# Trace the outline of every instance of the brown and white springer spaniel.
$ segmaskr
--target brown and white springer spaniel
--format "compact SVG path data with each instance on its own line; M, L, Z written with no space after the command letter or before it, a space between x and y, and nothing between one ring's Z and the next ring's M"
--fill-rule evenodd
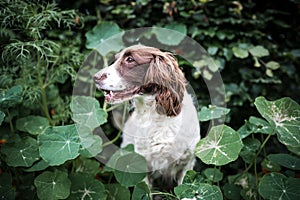
M171 53L167 52L163 52L156 48L139 45L135 45L125 49L115 55L115 62L108 67L103 69L94 75L95 84L98 89L103 91L105 95L105 100L109 103L119 103L132 99L134 110L125 123L123 133L123 140L121 146L123 147L129 144L133 144L136 152L142 155L146 158L150 172L147 180L150 186L155 178L161 177L168 183L175 181L180 185L187 170L192 169L195 161L194 152L195 147L200 138L200 132L199 123L191 95L186 92L186 80L178 65L177 61Z

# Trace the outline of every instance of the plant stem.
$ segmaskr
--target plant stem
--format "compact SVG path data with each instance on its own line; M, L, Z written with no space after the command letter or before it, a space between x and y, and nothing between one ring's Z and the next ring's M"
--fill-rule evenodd
M44 114L48 120L51 125L53 125L50 115L48 111L47 100L46 93L41 72L40 56L38 51L37 56L37 66L38 78L37 76L39 86L41 90L41 96L42 98L41 107L44 113Z
M258 156L261 152L265 146L267 142L270 138L272 135L273 134L269 134L264 141L260 147L257 153L256 154L255 158L256 158L258 157ZM244 170L243 174L248 172L250 170L254 163L257 164L256 163L256 159L253 161L255 162L253 162ZM273 132L275 131L274 129Z
M121 131L120 129L116 137L112 139L113 140L107 142L102 145L103 148L109 145L114 143L115 142L120 138L122 131L125 121L126 115L127 106L127 102L125 103L124 104L122 119L121 126Z
M14 129L13 125L10 114L9 110L7 109L6 113L7 111L7 115L9 119L9 123L12 135L13 133L14 135Z
M161 195L170 196L177 199L179 198L174 195L169 193L161 192L155 192L150 194L151 196L156 195Z
M118 104L113 106L112 106L108 108L105 108L105 111L108 112L109 112L121 106L122 105ZM107 104L106 103L106 105L107 105Z

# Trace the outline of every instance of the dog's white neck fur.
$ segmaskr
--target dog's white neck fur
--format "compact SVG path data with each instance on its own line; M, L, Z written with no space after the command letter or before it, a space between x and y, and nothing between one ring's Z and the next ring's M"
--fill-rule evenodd
M194 155L193 155L196 144L200 138L199 124L196 110L193 104L193 100L190 94L185 92L182 104L181 112L176 117L171 117L156 113L155 96L151 95L144 95L134 99L134 111L125 124L123 136L123 141L121 146L123 147L129 144L134 144L135 151L145 157L148 163L149 171L161 173L165 178L174 179L180 183L181 182L186 171L193 168L194 162Z

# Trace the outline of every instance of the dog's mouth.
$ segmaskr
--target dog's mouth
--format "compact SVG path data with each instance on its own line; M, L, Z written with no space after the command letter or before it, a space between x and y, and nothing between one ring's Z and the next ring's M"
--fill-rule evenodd
M141 94L140 87L134 87L123 90L111 90L101 89L104 93L105 101L109 103L116 103L125 101L131 99L137 94Z

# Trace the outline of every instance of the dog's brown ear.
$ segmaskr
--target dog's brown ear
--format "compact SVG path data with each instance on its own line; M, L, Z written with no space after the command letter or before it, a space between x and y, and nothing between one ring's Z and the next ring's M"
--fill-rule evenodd
M154 91L152 91L156 93L156 102L157 104L156 109L159 114L164 114L168 116L175 116L179 114L181 110L181 104L183 99L185 88L186 81L184 76L178 65L176 58L170 53L165 52L161 52L153 55L153 59L151 61L145 77L145 85L151 85L155 87Z

